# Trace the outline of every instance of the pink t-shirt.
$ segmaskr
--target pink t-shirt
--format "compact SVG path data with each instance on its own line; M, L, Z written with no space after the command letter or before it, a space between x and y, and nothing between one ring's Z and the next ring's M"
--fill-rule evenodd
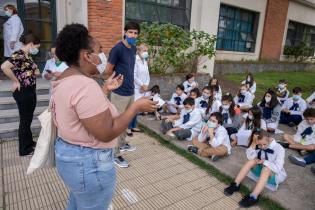
M106 143L98 140L91 134L87 131L79 119L84 119L92 117L101 113L108 109L114 117L118 115L118 113L116 109L107 98L98 84L92 79L82 75L74 75L63 79L55 81L52 81L52 95L54 120L58 130L58 136L69 143L82 146L94 148L114 148L117 142L117 138L111 141Z

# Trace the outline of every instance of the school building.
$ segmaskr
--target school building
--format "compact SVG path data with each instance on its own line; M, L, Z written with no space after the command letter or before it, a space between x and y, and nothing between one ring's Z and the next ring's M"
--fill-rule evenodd
M48 49L51 44L55 39L58 32L65 24L75 22L82 23L88 27L92 35L100 40L107 54L111 48L122 36L124 24L127 20L167 23L173 23L187 30L201 30L217 36L216 57L207 63L208 67L205 72L212 73L215 60L230 60L234 61L247 60L261 60L280 61L285 59L283 52L285 46L296 46L303 42L315 49L315 0L48 0L1 0L0 9L9 3L17 6L26 30L38 34L43 41L42 49ZM39 62L44 60L44 50L42 50L38 58ZM4 11L0 10L0 23L4 21Z

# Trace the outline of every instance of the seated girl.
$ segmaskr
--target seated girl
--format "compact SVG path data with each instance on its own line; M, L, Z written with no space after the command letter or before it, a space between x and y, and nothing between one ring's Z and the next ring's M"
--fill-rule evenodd
M209 92L210 94L210 95L207 102L207 106L206 108L199 106L199 110L201 111L203 117L204 118L202 119L207 121L212 113L217 112L219 112L219 110L221 106L221 101L216 99L215 96L217 92L215 89L217 87L212 87L210 91L210 93L207 87L203 92L208 94ZM200 103L199 104L200 106Z
M211 114L209 119L207 123L203 127L198 137L193 138L192 145L188 145L188 151L199 155L203 157L211 157L213 161L216 161L218 158L232 154L231 153L231 147L229 137L226 129L222 126L223 122L223 116L218 112L216 112Z
M216 94L214 95L215 99L221 101L222 95L222 90L219 84L219 82L217 78L216 77L212 77L209 82L208 86L212 87L213 88L216 90Z
M255 98L256 87L256 83L255 81L252 73L248 73L246 76L245 80L241 82L243 83L240 84L246 84L248 89L249 89L249 91Z
M183 86L184 86L184 90L185 94L189 95L191 90L194 88L198 87L198 83L195 80L194 74L191 74L191 73L186 76L186 81L184 81Z
M298 129L295 135L284 134L283 139L284 141L288 143L288 145L283 144L284 147L287 147L298 150L315 151L315 109L311 108L307 108L303 113L304 119L298 126Z
M276 93L279 101L280 101L281 105L283 105L288 98L289 96L289 90L287 88L287 81L283 79L279 80L279 83L276 89L277 89Z
M237 133L239 128L240 128L241 124L240 114L239 113L237 114L235 108L236 110L232 95L230 94L225 94L227 95L223 95L221 102L222 104L219 110L223 117L223 125L226 129L229 135L230 136L235 133Z
M189 97L190 97L194 99L196 102L196 99L200 97L201 94L199 89L197 88L193 88L190 92Z
M275 91L269 89L265 94L262 100L258 105L261 108L262 112L263 119L266 121L267 127L267 131L270 132L274 133L277 128L279 123L279 119L281 112L281 106L277 98Z
M265 130L267 130L266 123L262 118L262 113L259 107L255 106L249 110L246 120L245 118L245 121L237 133L231 135L232 145L233 146L237 145L242 146L248 147L249 145L249 139L252 133L252 130L255 128L259 128Z
M211 95L212 95L211 88L210 86L207 86L202 89L202 93L200 97L196 98L196 108L199 108L197 109L203 110L204 113L205 111L206 110L208 106L208 102Z
M176 90L176 92L172 94L171 100L166 103L166 107L167 111L173 114L178 114L183 107L183 102L187 97L187 96L184 92L184 86L182 85L177 85Z
M287 175L284 169L284 164L285 152L284 148L273 139L274 138L269 137L269 133L263 130L259 130L254 134L258 136L253 140L250 146L246 151L246 153L248 160L242 168L236 177L234 182L230 184L230 186L224 189L224 194L228 196L232 195L234 192L239 191L241 182L248 176L252 179L258 182L250 194L245 196L239 203L241 207L250 207L258 203L260 195L264 188L265 187L273 191L277 190L279 184L283 182L286 179Z
M248 90L248 88L246 84L242 84L240 87L239 91L237 95L236 97L235 95L234 101L237 107L239 107L243 112L247 112L252 106L253 101L254 97L253 96Z
M315 100L315 90L306 100L307 106L310 108L315 108L315 102L314 104Z

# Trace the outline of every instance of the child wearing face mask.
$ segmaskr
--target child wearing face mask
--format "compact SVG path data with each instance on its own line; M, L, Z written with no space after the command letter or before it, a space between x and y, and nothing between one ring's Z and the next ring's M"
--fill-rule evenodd
M258 128L263 130L267 130L266 122L262 118L262 114L261 109L257 106L255 106L251 108L250 109L244 123L243 124L236 134L231 134L232 146L238 145L248 147L250 137L254 128Z
M184 81L183 86L184 86L184 90L185 94L189 95L190 91L195 88L198 87L198 83L195 80L194 74L188 74L186 77L186 81Z
M270 132L274 133L278 126L280 114L281 114L281 106L277 98L275 91L269 89L265 94L262 100L258 105L260 108L262 112L262 117L265 121L267 125L267 131Z
M248 160L241 169L234 181L230 186L224 189L224 195L231 196L235 192L239 191L241 182L245 179L246 176L258 182L250 194L245 196L239 203L240 206L245 208L250 207L258 203L260 195L264 188L265 187L273 191L277 190L279 184L283 182L286 179L287 175L284 169L284 164L285 152L284 148L273 139L274 138L269 137L269 133L263 130L255 131L255 136L252 141L250 147L246 151L246 153Z
M200 131L202 126L202 118L201 114L199 110L195 108L195 102L193 98L188 97L183 101L184 109L181 110L179 119L176 120L172 119L167 119L162 121L161 127L160 129L163 134L166 134L171 137L175 137L180 140L190 140L199 134Z
M222 90L219 84L219 80L215 77L212 77L209 82L208 86L209 86L215 90L216 92L214 96L215 99L219 101L221 101L222 95Z
M211 114L209 119L207 123L202 127L201 133L197 137L193 138L192 145L187 146L188 151L199 155L203 157L211 157L213 161L215 161L222 157L226 156L231 154L231 147L229 137L226 129L222 126L223 122L223 116L218 112L216 112Z
M221 105L221 101L216 99L215 94L216 96L217 90L216 92L216 87L212 87L206 86L203 91L203 95L199 101L199 110L201 111L203 118L203 119L207 121L212 113L216 112L220 112L219 111ZM206 102L208 104L203 105L203 102L202 101L206 98L208 98ZM208 106L205 108L203 107L206 105ZM202 108L202 104L203 106Z
M293 88L293 95L292 97L287 99L285 103L283 104L281 113L280 118L280 123L288 125L291 127L298 125L302 120L302 114L307 107L305 100L302 97L302 90L300 87L297 87Z
M203 109L205 110L208 106L208 101L211 95L211 87L209 86L207 86L202 89L202 93L201 96L196 99L196 106L197 108L202 110Z
M166 103L166 110L171 113L174 114L175 114L179 113L182 108L183 110L183 102L187 97L187 96L184 92L184 86L180 84L181 85L177 85L176 90L176 92L172 94L172 96L170 100Z
M241 124L240 114L237 114L235 108L235 104L233 100L233 96L231 94L227 94L222 97L222 104L219 110L223 117L223 125L226 129L230 137L233 134L237 133L239 128L240 128Z
M289 90L287 88L287 81L283 79L282 79L278 81L280 82L279 83L277 87L275 88L277 89L276 93L279 101L280 101L281 105L283 105L288 98L289 96Z
M252 106L253 101L254 97L253 96L248 90L248 88L246 84L242 84L240 87L238 94L235 96L234 101L237 107L239 107L242 111L247 112L249 108L253 107Z
M246 76L245 80L241 82L243 83L240 84L244 84L247 85L247 89L248 88L250 93L254 96L255 96L256 88L256 83L255 81L252 73L248 73Z
M190 92L189 97L193 98L195 101L195 105L196 103L196 99L200 97L201 94L199 89L197 88L193 88Z
M306 99L307 105L309 108L315 108L315 91Z

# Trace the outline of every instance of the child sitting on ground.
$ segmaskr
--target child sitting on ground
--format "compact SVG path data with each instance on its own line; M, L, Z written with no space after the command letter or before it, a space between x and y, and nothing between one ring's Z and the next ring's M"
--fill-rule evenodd
M237 95L236 97L235 95L234 101L238 108L239 107L243 112L247 112L252 106L253 101L254 97L253 96L248 90L248 88L246 84L242 84L240 87L239 91Z
M207 123L203 127L201 133L196 137L192 140L193 145L188 146L188 151L199 155L203 157L211 157L213 161L216 161L218 158L232 154L231 153L231 147L229 137L226 129L222 126L223 122L223 116L218 112L216 112L211 114L209 119Z
M242 167L235 180L230 186L224 189L225 195L229 196L240 189L240 185L247 175L251 178L257 181L256 185L251 194L245 196L239 203L241 207L250 207L258 203L259 197L265 186L272 190L276 190L279 184L285 180L287 176L283 166L284 166L285 151L283 147L270 137L268 131L261 130L256 133L258 136L256 139L254 138L250 146L246 151L246 154L249 161Z
M203 110L204 113L205 111L206 110L208 106L208 102L211 95L212 95L211 88L210 86L207 86L202 89L202 93L200 97L199 97L195 100L196 102L196 104L195 104L198 109Z
M190 91L194 88L198 87L198 83L195 81L194 74L188 74L186 77L186 82L185 80L183 84L184 88L184 92L188 95L189 95Z
M311 108L307 108L303 113L304 119L298 126L298 129L296 134L294 135L284 134L283 139L284 141L288 143L289 144L283 144L284 147L288 147L293 149L300 150L312 151L315 150L315 109Z
M225 94L227 95L223 95L221 103L223 103L222 104L219 110L223 117L223 125L226 129L230 137L233 134L237 133L239 128L240 128L241 124L240 114L235 112L237 111L235 109L235 104L233 100L233 96L230 94Z
M207 102L207 107L205 108L199 107L200 111L201 109L202 116L204 121L207 121L212 113L217 112L219 112L219 110L221 106L221 101L216 99L215 96L217 92L215 89L217 88L215 87L211 87L210 94L210 95ZM209 93L208 88L209 87L205 88L203 92L207 94Z
M215 99L221 101L222 95L222 90L219 84L219 80L216 77L212 77L209 82L208 87L209 85L212 89L213 87L216 92L214 96Z
M160 113L162 110L162 108L165 103L165 102L160 96L160 89L158 85L153 85L155 86L152 86L150 90L143 95L147 96L151 96L153 101L157 101L158 103L158 107L156 111L154 113L156 117L157 120L161 120L161 116Z
M307 105L309 108L315 108L315 91L306 99Z
M246 118L245 121L242 126L236 134L232 134L231 137L232 142L232 146L238 145L240 146L244 146L248 147L249 145L249 139L252 133L252 130L255 128L259 128L265 130L267 130L266 123L262 118L262 113L259 107L255 106L250 109Z
M302 120L302 114L307 107L305 100L302 97L302 90L300 87L297 87L293 88L293 95L292 97L287 99L285 103L283 104L282 111L280 117L280 123L288 125L291 127L298 125Z
M265 94L263 98L259 104L257 105L261 108L262 112L262 116L265 121L267 125L267 131L270 132L274 133L277 128L279 123L279 119L281 111L281 106L277 98L275 91L269 89Z
M181 110L180 116L178 120L169 119L163 120L161 125L161 129L160 129L163 134L166 134L172 137L176 137L180 140L192 140L193 137L198 136L202 126L202 118L201 114L199 110L195 108L195 103L194 99L188 97L184 100L183 105L184 103L184 109Z
M241 84L246 84L249 91L253 96L254 97L255 97L256 87L256 83L255 81L252 73L249 73L246 75L246 79L244 81L243 80Z
M287 88L287 81L283 79L279 80L279 83L276 89L277 89L276 93L279 101L280 101L281 105L283 105L288 98L289 96L289 90Z
M180 112L180 111L183 107L183 102L187 97L187 96L184 92L184 86L180 84L181 85L177 85L176 90L176 92L172 94L171 100L166 103L166 105L167 111L173 114L176 114Z
M189 97L193 98L195 101L196 103L196 99L200 97L201 94L198 88L193 88L190 92Z

